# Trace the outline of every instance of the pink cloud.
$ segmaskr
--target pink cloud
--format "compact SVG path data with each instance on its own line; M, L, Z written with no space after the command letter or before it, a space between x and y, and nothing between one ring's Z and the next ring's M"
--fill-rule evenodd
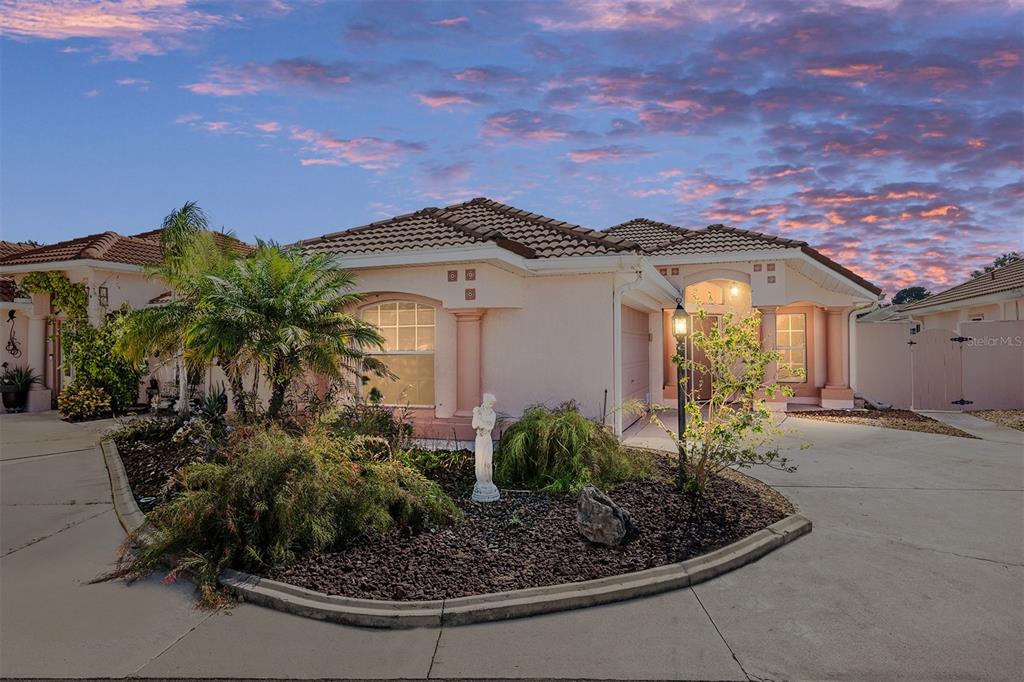
M467 16L455 16L457 17L446 18L429 22L433 25L447 27L461 26L467 24L469 20Z
M579 135L572 129L573 119L565 114L519 109L492 114L484 120L482 133L485 137L496 138L510 138L524 141L549 142L567 139Z
M574 164L581 164L602 161L616 161L638 156L650 154L648 150L641 147L631 147L615 145L610 145L593 148L569 151L568 157Z
M223 97L243 96L292 87L306 87L328 91L349 85L353 79L351 66L340 63L329 64L309 59L287 59L265 64L250 62L240 66L218 66L210 69L203 80L181 86L196 94Z
M420 103L431 108L448 108L460 106L472 106L480 104L489 100L487 96L476 93L464 93L448 90L432 90L415 94Z
M150 88L151 82L147 79L135 77L129 77L116 80L116 84L123 87L133 87L141 91L148 91Z
M271 133L279 131L281 127L279 123L275 121L267 121L254 124L253 127L263 132L267 133Z
M37 0L8 0L4 5L0 33L26 38L57 40L76 38L92 38L107 41L109 57L135 61L140 55L155 55L186 46L186 36L225 24L235 19L192 8L183 0L134 0L122 2L79 0L63 0L59 2L41 2Z
M330 164L335 165L346 163L369 169L380 170L396 166L405 155L412 153L422 152L426 149L422 144L396 140L387 140L375 137L341 138L335 136L331 133L293 126L290 130L290 138L303 144L303 149L315 155L301 160L302 165Z

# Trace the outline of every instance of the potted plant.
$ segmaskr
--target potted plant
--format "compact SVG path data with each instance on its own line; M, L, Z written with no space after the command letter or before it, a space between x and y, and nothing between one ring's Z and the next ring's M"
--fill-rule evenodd
M34 384L41 383L40 378L33 369L26 367L16 367L12 368L5 368L0 378L0 384L2 384L2 394L3 404L8 412L22 411L26 404L29 391Z

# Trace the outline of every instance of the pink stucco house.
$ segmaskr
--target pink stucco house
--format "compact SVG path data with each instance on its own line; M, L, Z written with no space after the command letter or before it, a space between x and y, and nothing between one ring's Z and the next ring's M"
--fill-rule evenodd
M788 402L836 407L853 407L850 316L877 301L880 289L802 242L718 225L693 230L640 218L603 230L587 229L482 198L446 207L427 209L299 242L298 248L335 255L338 265L352 270L365 299L356 313L380 327L387 341L382 356L401 379L394 382L374 382L388 402L412 405L421 433L438 437L465 436L471 410L485 391L497 395L499 410L515 418L528 404L576 399L588 416L604 419L620 433L624 414L615 408L630 399L669 403L677 395L670 318L680 296L691 313L701 301L711 314L761 312L763 345L779 349L785 357L774 371L780 381L791 382L795 395ZM87 286L93 321L126 302L135 307L158 304L167 289L162 282L145 278L144 267L161 259L158 232L127 236L110 232L31 249L13 246L0 261L0 277L17 279L30 271L58 269ZM2 308L15 311L15 330L24 355L4 360L43 368L46 383L34 392L32 407L45 410L64 381L48 302L37 295L29 301L5 301ZM162 382L174 382L173 367L153 365Z
M761 312L763 344L780 350L785 358L775 370L780 381L792 381L795 394L788 402L852 408L850 316L878 300L880 289L802 242L718 225L693 230L639 218L599 232L481 198L442 208L430 208L300 242L300 248L336 255L338 264L353 271L366 298L358 313L381 328L386 338L385 360L402 378L396 382L374 382L388 401L416 406L418 422L431 424L439 436L459 431L484 392L496 394L501 411L516 417L528 404L576 399L588 415L605 420L621 433L624 415L614 408L630 398L662 403L675 397L674 343L668 322L680 296L692 312L702 300L711 314Z

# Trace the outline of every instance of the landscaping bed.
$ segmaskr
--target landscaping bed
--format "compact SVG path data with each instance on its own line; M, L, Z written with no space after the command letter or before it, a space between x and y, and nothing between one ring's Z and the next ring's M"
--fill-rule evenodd
M158 442L133 441L120 444L118 448L133 494L142 512L148 512L172 492L165 489L174 472L184 465L197 461L202 461L203 455L201 450L167 440Z
M891 409L893 410L804 410L787 412L788 416L806 419L873 426L894 429L923 432L967 438L977 438L971 434L928 417L909 410Z
M448 598L582 581L638 571L685 560L739 540L793 513L793 506L779 493L748 477L731 472L710 479L703 506L695 512L691 505L692 497L679 494L673 483L675 459L656 456L657 478L624 482L609 493L613 500L631 514L639 533L621 547L613 548L590 543L580 536L575 523L576 495L566 493L502 490L502 500L487 505L470 501L474 471L469 453L455 475L450 467L427 475L437 481L463 511L463 519L455 525L429 528L414 534L399 530L355 540L336 551L302 557L295 562L264 574L269 578L333 595L386 600L420 600Z
M1020 431L1024 431L1024 410L979 410L967 413L977 417L1010 428Z

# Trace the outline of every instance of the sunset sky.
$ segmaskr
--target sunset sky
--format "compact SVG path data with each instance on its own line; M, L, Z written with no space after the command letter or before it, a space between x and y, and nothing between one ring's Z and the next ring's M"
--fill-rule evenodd
M96 2L2 0L2 118L0 122L0 228L4 239L49 242L109 229L128 234L151 228L174 206L196 199L218 228L286 243L410 211L485 196L587 227L602 228L640 216L694 228L717 222L805 240L893 293L911 283L945 289L1004 251L1022 248L1024 219L1024 6L1019 2L754 2L512 2L452 3L133 0Z

